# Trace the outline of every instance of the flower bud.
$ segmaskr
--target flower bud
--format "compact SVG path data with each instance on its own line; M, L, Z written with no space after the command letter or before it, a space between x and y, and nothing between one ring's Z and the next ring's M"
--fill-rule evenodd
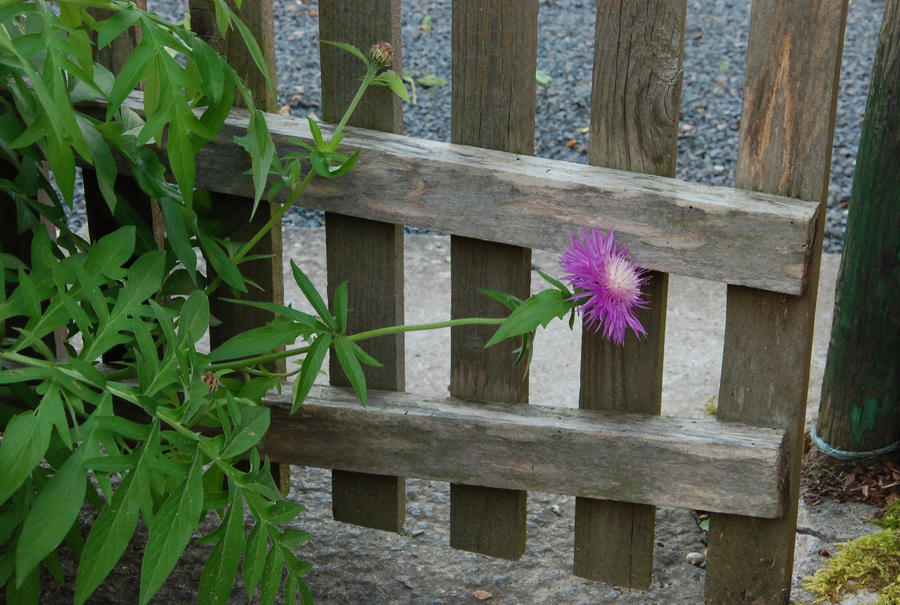
M383 67L387 66L391 63L393 56L393 49L390 43L384 42L380 42L372 46L369 53L371 59L377 67Z

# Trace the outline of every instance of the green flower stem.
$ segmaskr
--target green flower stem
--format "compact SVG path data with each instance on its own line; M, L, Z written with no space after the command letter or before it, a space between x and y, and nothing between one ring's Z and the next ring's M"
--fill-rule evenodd
M304 179L291 194L289 198L281 207L249 241L245 243L235 255L233 261L239 263L265 235L280 221L283 216L292 206L315 176L315 170L310 170ZM334 131L327 145L328 152L333 151L337 146L338 136L342 131L367 89L378 75L378 67L370 63L367 68L367 72L357 92ZM207 287L204 292L208 297L219 286L222 280L218 275Z
M507 318L496 318L474 317L447 320L443 321L419 324L391 326L366 331L347 336L348 340L355 342L392 334L439 329L459 326L474 325L501 325ZM265 354L253 357L237 360L212 364L207 368L211 371L229 370L254 365L262 364L276 360L306 353L311 346L303 346Z
M357 92L331 136L327 148L329 152L334 151L339 140L339 136L364 94L367 88L377 76L379 69L374 63L369 63L367 67L367 71Z
M249 241L245 243L235 255L233 260L236 264L240 262L265 235L275 225L279 223L284 215L292 206L315 176L315 170L310 170L304 179L294 191L290 197L270 219L260 229ZM204 292L209 297L222 282L221 277L217 275L205 289Z

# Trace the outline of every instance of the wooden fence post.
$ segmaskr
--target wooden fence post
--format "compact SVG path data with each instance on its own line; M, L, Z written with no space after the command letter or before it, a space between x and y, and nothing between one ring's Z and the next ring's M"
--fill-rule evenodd
M240 35L231 30L223 40L216 24L214 6L210 0L189 0L191 28L218 52L227 58L228 62L250 87L256 106L265 111L274 112L276 108L276 95L268 86L265 77L256 66ZM283 303L282 250L281 224L275 224L251 251L253 255L268 255L268 257L242 263L241 270L245 276L259 285L261 289L251 288L240 297L247 300ZM221 321L220 325L210 328L210 340L212 349L239 333L263 325L272 318L271 312L226 302L220 299L232 297L231 289L223 284L210 297L210 313ZM232 241L248 241L271 217L277 209L263 199L251 220L252 200L234 195L210 193L210 202L218 216L227 217ZM275 69L274 31L272 0L244 0L241 9L231 6L256 39L272 80L276 82ZM289 490L289 466L272 464L272 473L284 494ZM272 371L285 371L284 359L268 365ZM243 102L240 98L236 98L236 106Z
M900 28L900 0L891 0L886 3L863 125L837 282L833 324L824 375L817 427L818 435L834 448L858 452L889 447L900 438L900 361L897 356L900 343L900 297L900 272L897 268L900 249L900 175L895 169L900 154Z
M348 319L348 333L403 323L403 226L360 219L333 213L326 213L327 288L329 300L333 300L335 290L341 282L348 282L350 311ZM399 477L332 470L332 507L335 520L390 531L400 532L405 518L405 480ZM394 47L392 69L401 74L401 53L400 0L380 0L362 3L351 0L319 0L320 39L354 44L366 54L374 43L387 41ZM337 123L357 91L363 66L354 56L333 46L321 44L323 120ZM369 341L364 348L384 365L380 368L364 367L368 388L401 391L405 388L404 338L399 334ZM372 86L349 121L350 125L398 133L402 127L401 100L387 88ZM350 386L333 354L328 362L331 385Z
M648 7L608 1L597 1L591 132L589 162L594 165L674 177L681 87L686 0L667 0ZM660 414L668 273L653 272L645 289L651 307L638 314L649 335L641 341L628 332L624 346L617 345L586 329L582 330L581 379L579 407L656 415ZM655 506L582 498L576 498L574 568L575 575L619 585L647 588L652 577L655 519Z
M823 207L818 217L806 289L799 297L735 286L728 286L724 354L718 406L718 419L787 429L789 434L788 487L788 511L781 519L765 520L718 514L710 515L709 550L705 598L707 603L787 603L790 597L804 425L823 228ZM834 120L847 1L817 0L800 3L756 0L752 8L736 179L738 187L822 202L827 198Z
M452 122L450 135L453 142L531 155L534 148L535 84L538 0L456 0L453 4ZM509 312L502 305L479 292L478 288L490 288L524 298L530 293L531 249L451 236L451 314L454 318L470 316L501 316ZM525 549L526 492L451 484L451 517L450 542L452 547L509 559L518 559ZM521 367L513 367L515 342L506 342L486 350L482 347L494 331L489 327L452 328L451 333L451 395L462 399L528 403L528 384Z

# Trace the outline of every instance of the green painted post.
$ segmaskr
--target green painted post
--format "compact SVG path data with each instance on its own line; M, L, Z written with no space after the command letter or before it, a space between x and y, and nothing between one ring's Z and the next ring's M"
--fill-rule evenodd
M897 169L897 159L900 155L900 0L888 0L875 59L861 138L839 273L832 331L824 378L817 433L826 443L839 450L859 452L886 448L900 440L900 173Z

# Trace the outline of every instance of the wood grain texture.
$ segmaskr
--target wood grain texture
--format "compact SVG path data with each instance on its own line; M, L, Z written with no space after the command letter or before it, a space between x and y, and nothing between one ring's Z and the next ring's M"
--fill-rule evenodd
M599 0L597 7L589 164L664 176L674 176L681 86L686 0L667 0L645 3L627 3ZM616 345L588 329L582 330L579 407L659 415L661 406L663 358L668 280L667 273L652 272L644 290L651 307L640 311L639 319L649 335L640 341L629 331L624 346ZM655 520L655 508L647 505L580 498L576 500L574 574L619 585L646 589L652 578Z
M327 212L326 220L327 291L330 302L339 283L347 281L349 290L348 332L356 332L403 323L403 226ZM405 481L399 477L335 471L332 475L333 516L336 520L399 533L405 518ZM402 74L401 55L400 0L382 0L362 3L352 0L322 0L319 5L319 39L353 44L365 52L375 43L387 40L394 48L393 69ZM357 90L364 68L358 59L345 51L321 43L323 119L334 124L340 120ZM385 366L380 368L363 367L369 388L403 391L405 386L404 341L402 333L366 342L365 349ZM369 89L348 123L353 125L377 130L399 132L402 127L402 110L399 98L387 88L374 86ZM330 383L336 385L349 386L335 354L329 360ZM386 197L385 202L394 199L394 194Z
M305 193L302 203L308 207L391 223L411 225L478 239L560 252L571 242L572 234L587 226L616 227L616 238L649 269L798 295L805 290L819 207L814 203L758 192L696 184L678 180L419 139L361 129L348 129L345 150L361 149L361 159L350 173L337 180L315 179ZM247 196L253 193L247 154L233 143L233 137L245 135L247 118L239 109L232 113L216 140L208 144L197 157L197 187ZM312 140L306 120L272 115L266 117L281 154L297 150L286 139ZM139 112L142 106L141 95L136 92L125 104ZM127 173L129 168L122 163L120 170Z
M781 519L763 521L730 515L711 515L706 592L707 603L788 603L790 595L804 424L817 288L811 286L800 296L788 296L732 285L727 294L725 345L718 405L718 418L784 429L788 436L789 505ZM823 201L827 195L835 110L847 1L817 0L798 5L757 0L752 9L740 143L736 181L740 187ZM813 285L818 279L823 224L817 220L808 278Z
M210 313L222 322L210 328L210 343L213 348L242 332L261 326L273 318L273 314L264 310L226 302L223 298L240 298L245 300L283 303L282 250L282 232L280 221L270 229L251 251L251 255L263 255L267 257L242 263L241 271L244 276L257 284L259 288L251 287L245 292L237 295L224 283L210 295ZM208 0L190 0L189 7L192 30L218 52L227 58L229 63L250 87L257 108L270 112L276 109L274 89L267 84L266 79L253 61L239 33L233 30L223 39L216 24L213 3ZM228 232L220 235L229 237L234 241L245 242L261 229L277 210L274 204L260 203L252 219L253 192L227 192L206 187L210 194L210 204L217 217L228 217ZM273 83L275 79L274 27L272 0L244 0L240 9L231 3L232 8L250 31L256 40ZM272 473L284 495L289 489L289 466L273 466ZM271 370L284 372L285 362L280 360L268 365ZM207 167L212 178L221 175L223 167ZM241 105L242 99L236 95L236 104ZM204 188L202 183L196 183L197 188Z
M366 409L361 407L350 389L317 385L299 412L290 417L291 396L289 387L282 395L270 394L266 400L272 411L272 421L264 447L273 460L294 464L413 477L514 490L531 490L683 508L726 511L768 517L780 516L784 509L782 460L785 456L782 430L722 422L711 418L698 420L510 403L468 403L453 399L385 391L370 391Z
M452 82L451 138L452 142L529 155L533 153L535 105L538 0L456 0L452 7ZM478 293L478 288L488 288L526 298L530 291L531 249L462 237L456 232L451 238L451 316L457 318L470 316L505 315L509 311L492 299ZM451 484L451 514L450 543L452 547L517 560L525 550L526 492ZM515 342L508 341L486 350L483 346L493 330L473 326L451 328L451 395L473 400L528 402L528 384L521 369L513 366Z

